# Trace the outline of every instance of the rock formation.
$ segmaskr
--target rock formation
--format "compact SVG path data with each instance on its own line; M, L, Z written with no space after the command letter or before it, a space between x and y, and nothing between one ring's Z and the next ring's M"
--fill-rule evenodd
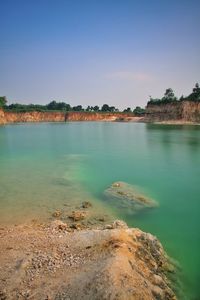
M156 207L158 205L155 200L151 199L138 191L134 186L124 182L114 182L110 187L106 189L104 193L108 199L109 200L114 200L115 202L118 201L118 206L126 207L136 212L139 210L146 208Z
M176 102L163 104L148 104L146 108L146 115L144 119L144 121L149 122L168 122L170 121L176 123L176 122L183 123L200 123L200 102L186 101L180 101Z
M56 219L51 225L16 226L9 228L0 228L0 299L20 300L25 299L32 299L39 300L44 299L61 300L98 300L102 299L135 300L175 300L176 298L167 274L175 272L175 268L169 261L159 241L153 236L138 229L129 229L123 221L117 221L111 225L111 229L99 230L90 229L72 232L68 232L68 225Z

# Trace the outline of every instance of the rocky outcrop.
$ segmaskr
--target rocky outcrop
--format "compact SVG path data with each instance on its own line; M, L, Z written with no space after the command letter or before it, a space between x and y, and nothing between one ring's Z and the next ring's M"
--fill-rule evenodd
M120 206L129 210L131 209L133 213L134 212L140 211L142 209L155 207L158 205L156 201L148 197L142 193L138 191L136 187L125 182L120 182L120 181L114 183L104 191L104 193L108 200L112 201L118 202L118 206Z
M131 113L117 113L84 112L53 112L55 111L49 112L39 112L35 111L29 112L16 112L6 111L0 110L0 124L12 123L31 122L56 122L79 121L115 121L121 119L125 121L134 121L135 118L138 119Z
M158 122L173 121L183 123L191 122L192 123L200 123L200 102L186 101L181 101L177 102L162 104L149 104L147 105L146 110L145 121L150 122Z
M193 122L200 123L200 102L194 102L184 101L182 107L182 116L183 120L185 120Z
M44 299L64 300L68 299L95 300L104 299L133 300L175 300L176 297L172 289L168 275L175 272L175 267L171 263L166 255L160 242L153 236L138 229L129 229L123 221L117 221L112 224L110 229L97 229L68 232L68 226L62 222L57 220L49 225L15 226L11 228L0 228L0 295L1 299L33 299L37 300Z

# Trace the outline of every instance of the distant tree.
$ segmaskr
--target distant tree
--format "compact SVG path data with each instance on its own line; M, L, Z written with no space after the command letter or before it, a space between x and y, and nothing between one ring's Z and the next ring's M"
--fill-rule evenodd
M71 109L74 111L83 111L84 109L83 110L82 105L79 105L75 106Z
M125 111L122 111L128 113L131 112L131 108L129 107L123 110Z
M167 88L169 89L166 89L164 96L161 100L165 102L169 102L176 101L177 99L175 96L175 95L172 89L171 88Z
M88 111L86 112L91 111L91 106L87 106L86 111Z
M164 97L160 98L162 99L156 98L152 98L150 95L150 101L149 99L148 104L159 104L157 105L161 104L173 102L177 101L177 99L175 95L174 94L173 90L170 88L166 89L166 90L164 94Z
M69 111L71 110L71 106L68 104L64 102L56 102L55 100L46 105L46 108L49 110L58 110Z
M156 98L152 98L152 96L149 96L150 100L149 98L148 104L157 104L162 101L160 100L162 99Z
M61 102L57 103L57 110L63 110L67 111L71 110L71 106L70 105L65 103L66 102Z
M97 105L93 107L93 109L95 112L99 111L99 105L98 107Z
M66 111L70 111L71 109L71 108L70 104L68 104L66 103L65 109Z
M109 107L109 109L110 112L115 112L116 110L117 109L113 106Z
M136 107L133 111L134 114L138 116L140 116L144 114L145 114L145 109L142 108L138 106L136 106Z
M198 83L196 83L194 89L193 87L193 91L186 99L190 101L200 101L200 88Z
M110 111L110 108L108 104L104 104L101 109L102 112Z
M48 104L47 105L47 109L52 110L56 110L57 108L57 103L54 99L54 101L52 101Z
M101 109L102 112L115 112L120 111L118 109L113 106L109 106L108 104L104 104Z
M197 93L200 92L200 90L199 83L196 83L194 88L193 89L193 93Z
M8 107L7 105L7 109L17 111L27 111L28 109L28 105L16 103L12 104L11 103Z
M6 106L7 101L6 96L0 96L0 107L2 107Z
M173 98L174 97L174 93L172 89L171 88L167 88L169 89L166 89L164 96L164 97Z

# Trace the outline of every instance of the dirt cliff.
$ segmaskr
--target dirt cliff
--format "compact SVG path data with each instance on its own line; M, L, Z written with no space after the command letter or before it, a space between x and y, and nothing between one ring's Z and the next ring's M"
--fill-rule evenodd
M178 102L162 104L148 104L146 108L146 112L145 121L150 122L164 122L173 121L183 123L200 123L200 102L185 101L182 101Z
M0 116L3 115L0 118L0 124L12 123L29 122L46 122L55 121L60 122L65 120L65 113L61 112L39 112L35 111L31 112L12 112L0 110Z
M5 124L6 122L4 112L0 107L0 124Z
M127 121L134 120L134 115L131 113L111 113L89 112L53 112L55 111L49 112L39 112L35 111L29 112L18 112L4 111L0 108L0 124L12 123L31 122L55 122L78 121L109 121L122 120Z

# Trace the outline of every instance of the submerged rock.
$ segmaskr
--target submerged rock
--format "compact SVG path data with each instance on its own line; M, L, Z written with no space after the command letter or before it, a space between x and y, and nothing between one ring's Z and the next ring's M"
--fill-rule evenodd
M78 221L83 220L86 216L86 212L84 211L73 211L69 216L69 218L73 220L74 221Z
M51 222L50 227L53 231L63 231L68 230L68 224L65 223L59 220L54 220L56 221Z
M128 229L128 228L127 224L123 221L119 220L115 220L112 224L106 224L104 227L104 229L121 229L119 228L124 229Z
M87 227L80 223L72 223L70 226L70 228L77 230L82 230L86 228Z
M58 218L61 216L62 212L60 210L56 210L52 215L53 217Z
M148 208L155 207L158 205L156 201L146 196L138 191L136 187L127 183L123 182L114 182L110 187L105 190L104 194L105 194L107 198L117 200L115 199L120 200L121 207L122 206L131 208L136 211L144 208Z
M87 208L92 207L92 204L88 201L84 201L82 204L82 208Z
M123 221L121 220L116 220L112 223L113 229L119 228L128 229L128 225Z

